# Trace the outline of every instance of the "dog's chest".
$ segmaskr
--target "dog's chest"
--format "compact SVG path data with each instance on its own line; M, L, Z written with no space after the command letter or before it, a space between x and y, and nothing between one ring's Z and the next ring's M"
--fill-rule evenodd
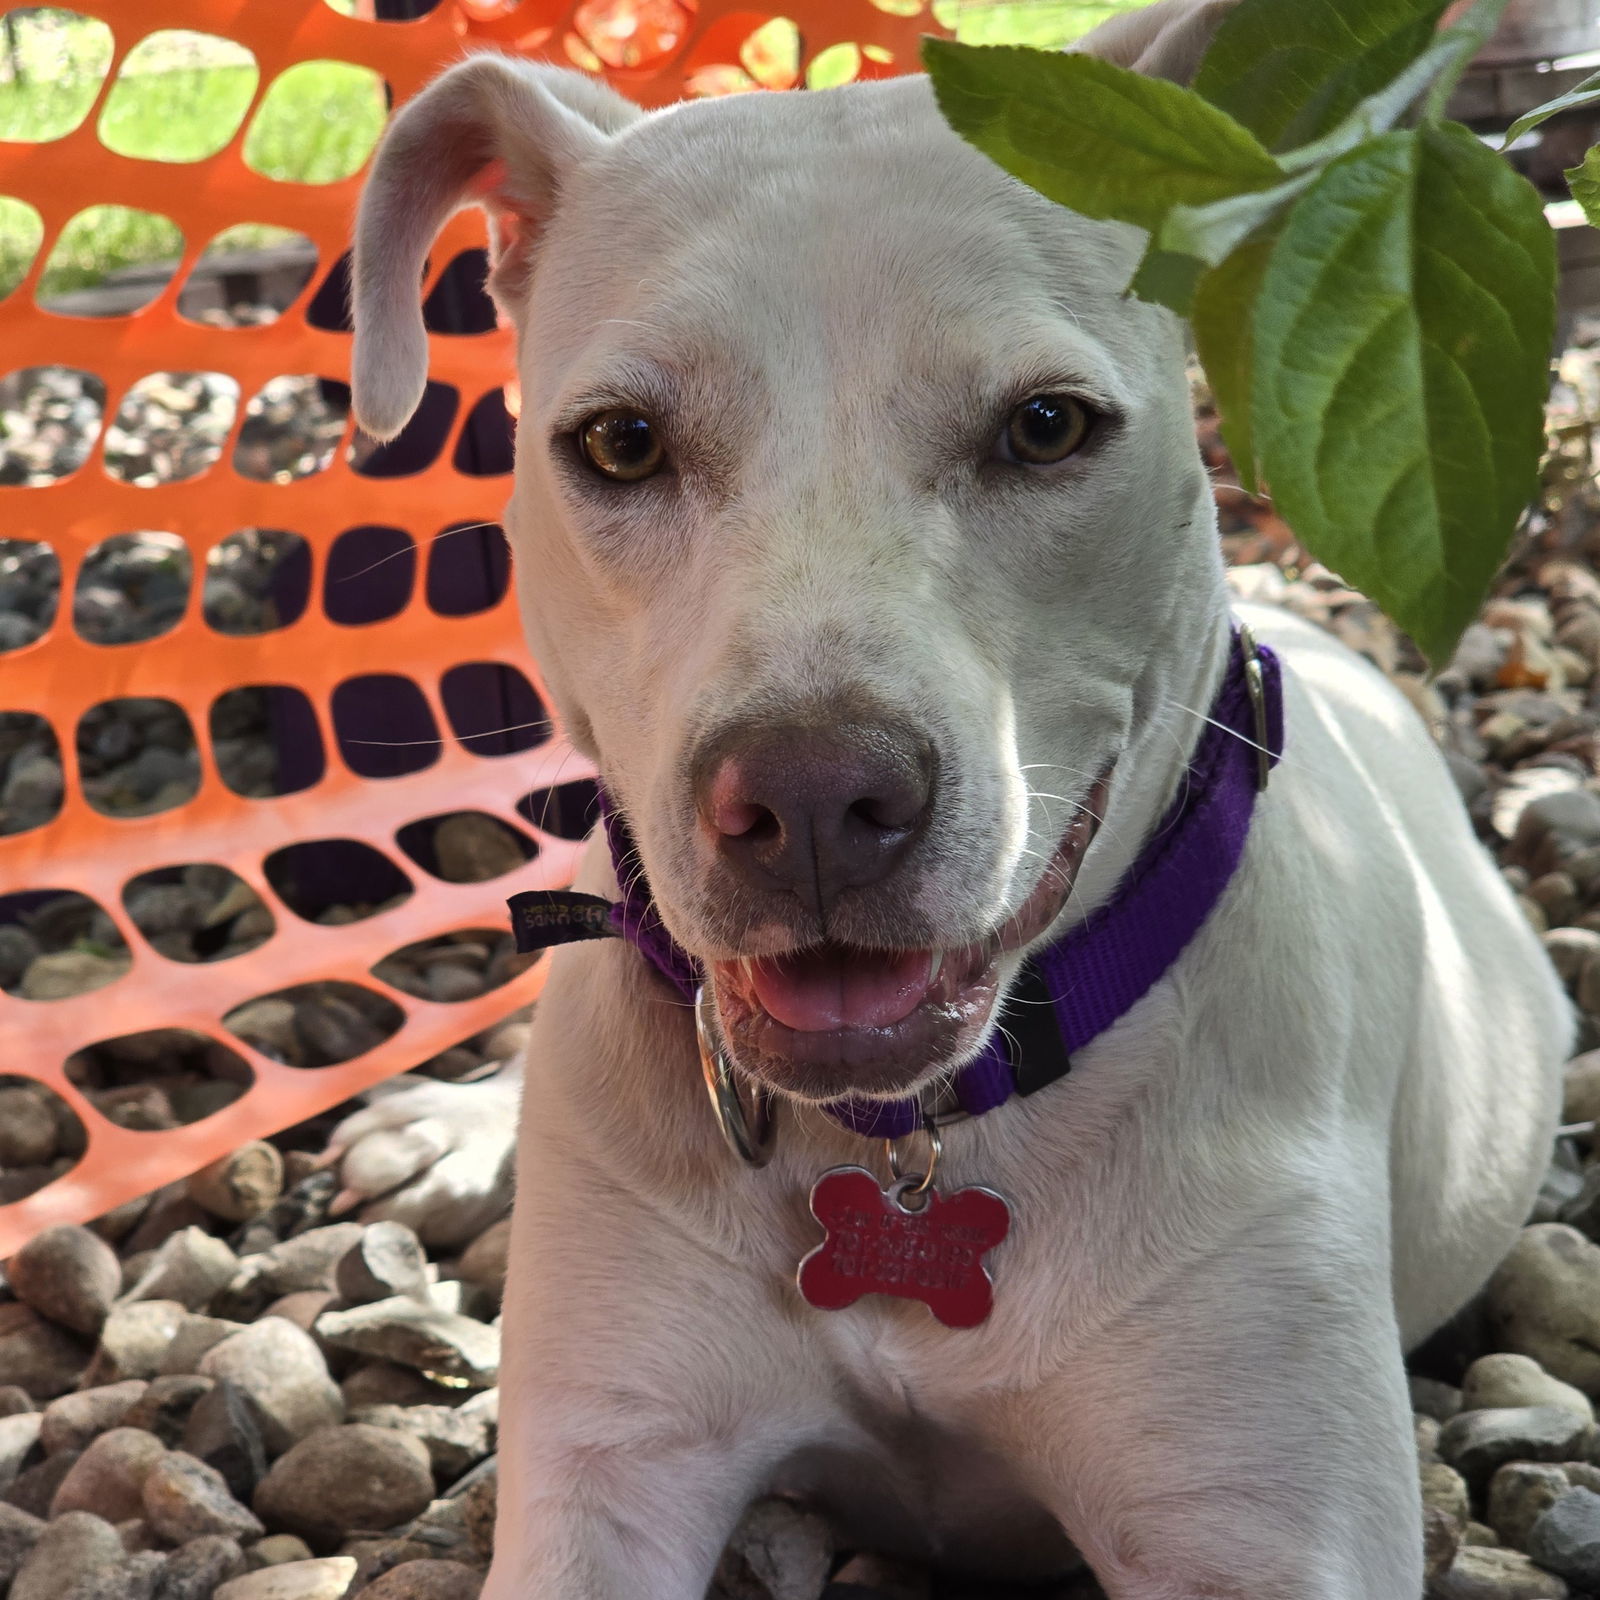
M854 1443L802 1450L786 1466L777 1484L822 1506L847 1541L853 1535L881 1550L905 1553L939 1566L1019 1579L1053 1576L1070 1568L1075 1555L1055 1519L1030 1497L1016 1472L975 1432L940 1424L909 1411L872 1404L852 1412Z
M913 1303L878 1301L875 1306L831 1315L827 1341L833 1357L832 1416L818 1432L820 1441L796 1451L781 1472L776 1486L820 1503L845 1533L855 1529L878 1549L897 1549L934 1564L1020 1578L1054 1575L1067 1569L1074 1556L1056 1521L1035 1502L983 1419L988 1408L976 1375L949 1368L950 1338L935 1331L927 1308Z

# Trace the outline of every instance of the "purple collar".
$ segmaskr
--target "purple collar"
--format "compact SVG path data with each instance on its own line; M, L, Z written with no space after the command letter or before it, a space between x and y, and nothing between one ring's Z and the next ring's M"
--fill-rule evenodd
M1079 925L1030 956L983 1051L957 1074L952 1089L962 1112L981 1116L1014 1096L1031 1094L1064 1076L1072 1055L1119 1020L1165 975L1220 901L1242 857L1257 798L1284 747L1281 671L1277 656L1236 627L1227 673L1176 799L1111 898ZM569 940L619 934L638 949L687 1002L692 1002L702 976L693 958L674 942L656 912L626 823L601 790L601 807L622 898L614 904L571 893L529 893L511 900L519 948L529 950ZM916 1099L880 1101L849 1097L823 1107L840 1125L867 1138L898 1139L921 1127L925 1114Z

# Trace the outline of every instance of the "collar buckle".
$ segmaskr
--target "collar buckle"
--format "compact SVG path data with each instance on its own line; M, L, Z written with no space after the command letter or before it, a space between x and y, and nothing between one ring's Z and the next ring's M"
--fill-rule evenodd
M1268 786L1273 762L1266 686L1258 647L1251 631L1245 624L1238 623L1237 631L1242 657L1244 678L1252 710L1254 741L1257 762L1255 784L1256 792L1264 792Z

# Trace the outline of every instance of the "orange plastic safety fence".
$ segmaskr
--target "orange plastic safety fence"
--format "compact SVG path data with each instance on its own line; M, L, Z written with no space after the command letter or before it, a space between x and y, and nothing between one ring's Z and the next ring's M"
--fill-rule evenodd
M0 1258L46 1224L85 1219L193 1170L246 1141L311 1116L487 1027L537 993L538 967L484 996L446 1005L389 988L371 969L396 948L460 930L504 926L507 894L567 880L578 847L518 816L517 798L583 774L559 736L523 753L484 756L444 731L431 764L397 777L361 777L338 738L335 691L377 673L414 683L440 731L453 728L444 675L464 663L490 663L538 681L524 652L509 593L475 616L442 616L420 591L389 618L352 627L330 617L322 579L340 530L373 523L410 531L422 547L440 528L499 518L509 479L457 470L454 446L479 397L493 396L509 374L509 339L497 331L434 338L431 377L461 398L448 437L427 469L397 478L361 475L343 443L321 470L288 482L241 475L234 455L247 410L242 403L216 462L184 482L107 471L105 435L83 464L57 481L0 488L0 537L48 542L60 563L62 605L44 637L0 656L0 712L36 714L54 728L64 769L65 797L54 819L0 839L0 897L35 890L77 890L109 914L132 954L124 975L97 991L53 1001L0 992L0 1073L32 1077L62 1097L87 1130L87 1152L70 1171L0 1210ZM644 104L666 103L687 93L794 84L819 52L834 47L829 74L882 75L915 65L917 35L934 27L920 0L784 0L785 22L737 0L446 0L408 23L340 13L322 0L74 0L74 11L109 26L115 47L97 99L74 130L43 142L0 143L0 194L30 203L43 221L43 241L28 276L0 305L0 372L59 364L103 381L107 419L138 381L165 372L226 374L243 400L284 374L347 378L349 333L309 322L305 310L346 247L360 174L319 185L276 180L247 164L249 129L271 87L297 63L345 62L377 73L398 105L464 51L485 46L532 53L600 72ZM187 544L195 574L231 529L291 529L307 542L318 579L303 615L275 631L238 637L210 626L195 581L182 620L161 638L121 645L90 642L74 625L71 596L87 555L110 535L164 529ZM223 149L181 164L116 153L100 140L101 112L131 51L160 30L190 30L246 46L260 71L249 110ZM191 1030L242 1057L253 1079L243 1096L182 1128L142 1133L108 1121L67 1073L68 1058L100 1041L171 1027ZM186 241L180 267L154 302L134 313L95 321L42 309L37 294L42 267L68 221L92 204L137 208L171 218ZM152 816L106 816L86 798L76 733L90 708L124 697L164 698L183 710L199 744L201 780L194 796ZM275 932L255 949L201 966L170 960L139 932L123 903L130 878L201 861L230 869L272 910ZM238 223L278 225L307 235L318 251L318 272L280 318L266 326L210 326L179 313L179 296L207 241ZM222 1019L246 1001L330 979L382 993L403 1020L391 1037L344 1063L309 1070L284 1064L228 1032ZM220 778L211 715L220 697L243 686L288 686L306 697L327 757L322 777L294 794L246 799ZM361 840L413 880L410 897L346 927L306 921L277 894L264 863L284 847L318 840ZM486 883L447 882L405 865L396 834L418 820L466 810L484 811L537 841L527 864ZM432 257L434 278L460 251L483 244L474 213L453 222Z

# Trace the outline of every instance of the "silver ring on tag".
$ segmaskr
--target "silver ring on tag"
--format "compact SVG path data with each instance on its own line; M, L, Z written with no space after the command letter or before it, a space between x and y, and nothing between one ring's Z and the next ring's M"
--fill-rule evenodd
M751 1107L747 1111L732 1065L712 1037L708 1013L709 1001L704 984L696 989L694 1008L697 1041L703 1074L719 1128L730 1149L744 1164L757 1168L767 1165L775 1144L775 1129L770 1094L761 1086L753 1086Z
M897 1149L898 1140L885 1140L885 1148L892 1176L896 1181L891 1193L899 1204L899 1193L906 1192L916 1196L924 1195L932 1187L942 1152L942 1142L938 1129L931 1121L925 1120L921 1131L930 1143L926 1171L910 1171L902 1168Z
M926 1209L931 1197L927 1187L928 1180L920 1174L910 1173L891 1184L886 1193L888 1201L904 1214L915 1215Z

